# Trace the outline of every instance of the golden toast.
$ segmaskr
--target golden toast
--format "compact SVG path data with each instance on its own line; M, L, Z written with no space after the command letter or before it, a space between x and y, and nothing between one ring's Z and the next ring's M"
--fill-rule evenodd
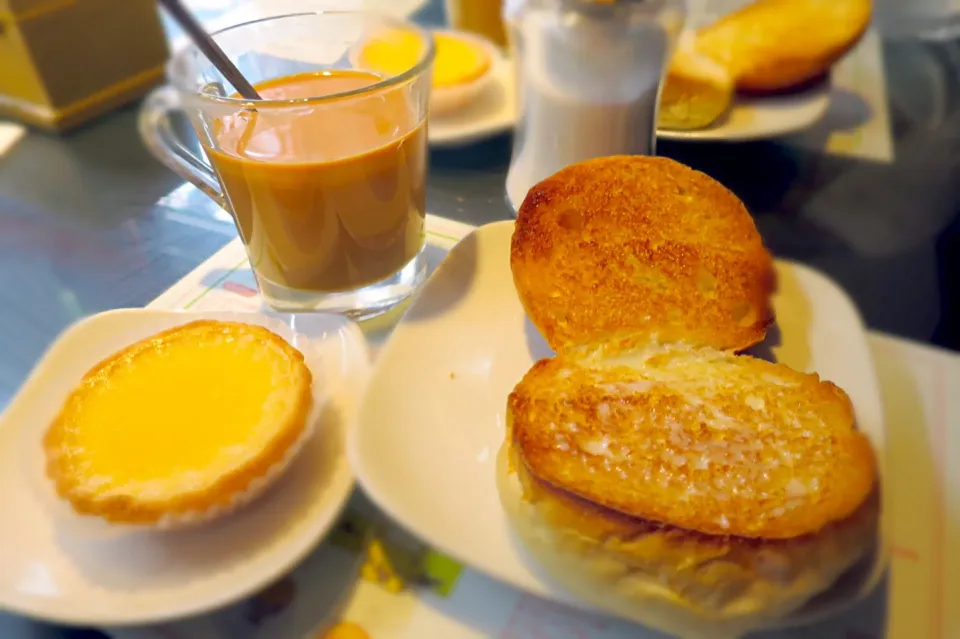
M661 92L657 127L672 130L690 130L704 128L715 122L730 108L735 92L734 78L724 66L697 51L694 40L682 41L670 60Z
M511 267L517 292L532 322L555 351L602 345L609 349L625 349L651 341L685 343L739 351L761 341L774 317L768 299L775 286L773 263L748 212L738 198L713 179L667 158L619 156L591 160L568 167L532 187L520 208L511 247Z
M508 401L513 441L530 472L547 483L620 513L706 534L768 539L790 538L814 533L850 515L865 501L875 486L876 469L872 448L863 434L855 430L853 409L846 394L836 386L778 364L708 349L667 346L610 357L575 358L563 356L538 362L518 384Z
M775 92L799 85L822 75L857 43L869 25L872 11L871 0L757 0L697 31L695 42L698 51L716 61L731 74L739 90L757 92Z
M498 461L498 490L518 536L558 582L599 607L685 637L733 637L775 621L830 587L874 547L879 516L875 460L869 442L856 429L849 398L837 386L780 365L710 349L665 346L609 357L563 355L536 363L510 395L507 408L507 436Z
M497 463L497 491L510 523L529 552L557 583L594 606L686 638L730 639L779 621L827 589L876 546L879 511L876 459L868 439L857 430L849 396L829 381L735 352L762 340L772 319L773 263L742 203L714 180L667 159L612 156L568 167L532 188L519 211L509 258L517 291L529 317L558 355L535 363L507 399L505 439Z

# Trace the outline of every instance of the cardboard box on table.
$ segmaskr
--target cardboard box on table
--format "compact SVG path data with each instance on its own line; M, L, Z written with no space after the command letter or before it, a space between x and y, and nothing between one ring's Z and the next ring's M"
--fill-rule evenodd
M67 130L140 97L163 80L165 63L168 53L165 35L154 0L0 0L0 116L57 131Z

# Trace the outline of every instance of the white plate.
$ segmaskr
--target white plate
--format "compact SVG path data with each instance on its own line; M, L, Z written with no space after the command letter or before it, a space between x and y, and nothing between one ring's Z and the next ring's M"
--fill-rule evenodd
M658 139L671 140L740 142L778 137L808 128L824 116L829 106L831 89L828 80L797 92L770 96L736 96L730 109L720 120L703 129L688 131L657 129ZM432 146L452 146L470 143L513 129L517 116L517 103L514 76L514 62L506 56L496 63L494 79L477 101L465 108L442 117L431 117L428 131L429 141Z
M360 328L338 316L184 312L131 308L94 315L68 328L46 353L0 419L0 569L0 608L57 622L98 626L148 623L202 612L237 599L283 575L316 545L334 522L353 487L353 477L343 452L346 427L369 372L368 353ZM301 349L328 398L315 431L283 477L258 500L223 520L189 531L156 533L124 532L107 537L86 534L84 524L64 518L43 471L42 435L68 392L92 365L129 344L165 329L202 318L240 321L267 326Z
M428 137L430 145L438 147L464 145L510 130L514 125L517 111L515 92L515 86L512 60L499 53L495 59L492 71L492 79L475 101L461 109L439 116L430 116L428 127Z
M512 221L483 226L458 244L434 273L381 352L347 448L359 481L373 500L393 518L432 545L491 576L537 595L583 606L542 577L513 542L495 487L495 457L504 437L504 414L507 395L535 361L552 353L526 318L515 291L508 263ZM782 342L773 349L777 359L802 370L814 370L845 388L855 404L859 426L882 452L884 444L882 409L862 322L847 296L827 278L801 265L778 261L779 292L775 299ZM856 583L824 601L808 617L859 598L873 587L883 570L883 551Z
M780 95L754 97L737 95L730 109L723 117L706 128L688 131L668 130L657 130L658 139L673 140L738 142L778 137L807 128L825 116L830 103L830 83L826 80L799 91Z

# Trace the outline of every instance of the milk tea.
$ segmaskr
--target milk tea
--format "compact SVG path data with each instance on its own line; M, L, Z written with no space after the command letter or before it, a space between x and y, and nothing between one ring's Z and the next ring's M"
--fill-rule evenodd
M424 241L426 155L426 125L418 119L404 88L387 88L368 93L362 91L383 80L379 75L361 71L336 70L285 76L255 86L264 100L304 100L301 108L288 102L282 110L264 106L216 119L209 128L215 147L205 149L217 174L258 278L294 290L330 293L357 289L391 276L417 255ZM308 98L338 96L318 103Z

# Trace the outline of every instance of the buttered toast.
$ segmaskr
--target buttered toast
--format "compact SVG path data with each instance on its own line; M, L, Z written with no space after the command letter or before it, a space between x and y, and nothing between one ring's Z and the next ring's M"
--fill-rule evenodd
M734 77L726 68L709 57L697 52L694 38L682 38L670 61L661 92L658 116L658 127L673 130L689 130L707 127L714 122L730 108L735 91Z
M507 398L505 438L497 460L497 488L509 522L530 554L556 583L596 607L688 639L730 639L779 622L834 584L875 547L879 517L877 462L869 441L857 430L853 406L843 390L813 374L736 353L763 338L772 318L773 264L745 208L734 195L704 175L662 158L609 157L572 165L533 187L521 207L511 246L511 266L519 300L557 356L536 362Z
M869 25L872 11L871 0L757 0L701 29L696 33L695 44L698 51L716 61L731 74L739 90L757 92L773 92L793 87L822 75L857 43Z
M519 211L511 247L511 267L517 292L532 322L555 351L600 344L620 349L652 341L711 346L723 350L742 350L762 340L774 317L768 300L776 282L773 265L751 218L740 200L714 179L669 159L656 157L620 156L595 159L569 166L531 188Z
M559 583L600 607L683 637L728 637L752 630L795 610L828 587L873 548L879 513L876 492L876 463L868 440L855 429L852 407L845 393L834 385L780 365L710 349L666 346L611 357L563 355L536 363L509 397L507 408L508 433L497 464L500 497L518 535Z
M538 362L515 388L508 401L514 443L528 468L543 481L621 513L708 534L768 539L789 538L814 533L856 511L873 489L876 473L873 452L867 439L854 428L853 409L845 393L834 385L782 365L708 349L665 346L613 357L593 356L580 359L563 356Z

